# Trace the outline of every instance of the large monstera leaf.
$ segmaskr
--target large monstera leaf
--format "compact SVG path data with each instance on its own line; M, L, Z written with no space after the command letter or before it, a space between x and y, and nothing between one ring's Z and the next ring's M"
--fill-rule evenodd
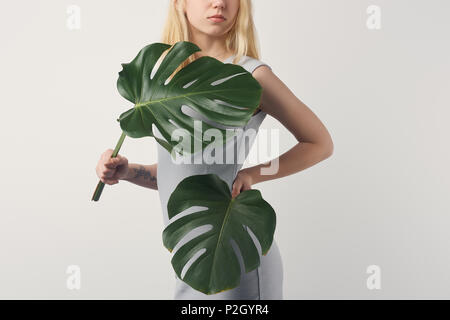
M254 189L243 191L233 199L226 183L215 174L191 175L180 182L170 197L167 204L168 214L170 219L185 210L193 206L207 207L208 209L188 214L174 220L163 230L163 244L171 252L184 236L195 228L206 225L212 225L211 229L187 242L177 249L171 260L172 265L178 277L193 288L206 294L213 294L239 286L241 272L238 258L231 244L231 240L235 241L243 258L246 273L260 266L260 258L259 253L252 239L245 226L251 230L259 241L263 256L267 253L272 243L276 224L276 216L272 206L261 197L260 191ZM201 249L206 249L189 267L182 279L182 271L188 261Z
M190 63L179 71L171 78L170 77L185 60L201 49L193 43L186 41L179 41L172 46L162 43L155 43L145 46L130 63L123 63L117 82L117 89L122 96L134 104L132 108L122 113L118 119L122 133L110 158L116 157L126 136L136 138L151 136L175 158L177 152L182 155L202 151L212 143L216 145L224 144L236 134L230 129L243 127L250 119L260 102L262 89L257 80L241 66L233 64L225 64L209 56L203 56ZM197 117L194 118L182 112L182 105L192 109L202 117L206 117L210 123L203 121L196 123ZM91 200L98 201L105 185L100 179ZM210 132L214 139L203 139L203 132L209 129L215 129L215 132ZM157 127L164 139L154 136L153 125ZM155 68L163 53L170 48L159 66Z
M225 143L235 133L231 132L226 135L226 128L201 122L201 132L195 133L194 128L194 118L182 112L182 105L186 105L213 122L228 127L241 127L245 125L259 105L262 89L258 82L242 66L231 64L225 64L209 56L205 56L198 58L176 73L172 79L168 80L173 73L189 56L201 49L193 43L185 41L180 41L173 45L151 79L151 73L162 53L171 46L161 43L155 43L144 47L130 63L122 64L123 69L119 74L117 85L118 90L123 97L135 104L133 108L121 114L119 118L121 128L126 135L135 138L147 136L152 136L167 150L174 156L173 149L181 154L196 152L205 148L212 142L206 139L202 139L202 132L212 128L221 131L221 143ZM153 124L157 127L165 140L155 137L152 128ZM181 135L176 135L172 142L172 133L179 128L183 130L178 131Z

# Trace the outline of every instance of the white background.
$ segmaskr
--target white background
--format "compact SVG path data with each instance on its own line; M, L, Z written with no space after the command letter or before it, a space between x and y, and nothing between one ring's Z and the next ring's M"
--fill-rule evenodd
M284 262L284 298L289 299L373 299L450 298L449 173L450 153L448 149L450 92L449 2L445 0L418 1L392 0L366 1L362 0L278 1L254 0L254 16L261 48L261 57L293 92L317 114L331 133L335 148L332 157L310 168L287 177L254 185L277 212L276 237ZM113 186L106 186L98 203L90 200L98 181L94 168L102 152L115 146L121 132L116 117L132 106L117 91L116 82L122 63L130 62L143 46L159 41L169 1L42 1L17 1L2 2L0 17L1 108L0 251L0 299L172 299L175 280L170 262L171 255L162 245L163 219L157 191L143 188L125 181ZM126 137L120 153L134 163L153 164L157 158L155 141L151 138L134 139ZM268 116L260 128L280 128L280 154L292 147L297 141L277 120ZM369 290L366 285L367 269L371 264L381 267L381 290ZM67 29L67 7L73 3L81 8L81 30ZM69 290L66 285L70 264L81 267L81 290ZM365 25L370 15L365 11L372 4L381 8L381 30L371 30Z

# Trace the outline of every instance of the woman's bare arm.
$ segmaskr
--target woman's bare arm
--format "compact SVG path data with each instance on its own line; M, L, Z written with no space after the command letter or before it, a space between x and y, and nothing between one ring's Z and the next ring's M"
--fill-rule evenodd
M145 165L133 163L128 163L128 173L126 177L121 180L125 180L143 187L151 189L158 190L157 181L157 163L149 165Z
M333 154L334 145L331 137L325 126L309 107L308 107L299 99L294 94L272 71L268 66L262 66L253 71L253 76L261 85L263 89L260 108L283 124L295 137L298 142L295 146L278 157L268 162L244 169L242 171L249 173L252 178L253 184L268 180L276 179L290 175L305 169L329 157Z

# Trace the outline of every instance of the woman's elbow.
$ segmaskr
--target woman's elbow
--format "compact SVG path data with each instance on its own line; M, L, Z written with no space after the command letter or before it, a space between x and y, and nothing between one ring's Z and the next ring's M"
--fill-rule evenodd
M321 143L324 156L324 159L331 157L334 151L334 145L332 140L330 139L325 142Z

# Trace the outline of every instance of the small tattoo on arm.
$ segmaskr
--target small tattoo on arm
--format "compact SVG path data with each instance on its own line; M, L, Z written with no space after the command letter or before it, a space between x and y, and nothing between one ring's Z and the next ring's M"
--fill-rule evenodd
M135 175L134 179L135 178L142 177L140 176L144 177L144 180L148 179L151 181L152 181L156 182L156 176L152 176L150 170L146 170L144 166L140 165L138 169L134 168L133 168Z

